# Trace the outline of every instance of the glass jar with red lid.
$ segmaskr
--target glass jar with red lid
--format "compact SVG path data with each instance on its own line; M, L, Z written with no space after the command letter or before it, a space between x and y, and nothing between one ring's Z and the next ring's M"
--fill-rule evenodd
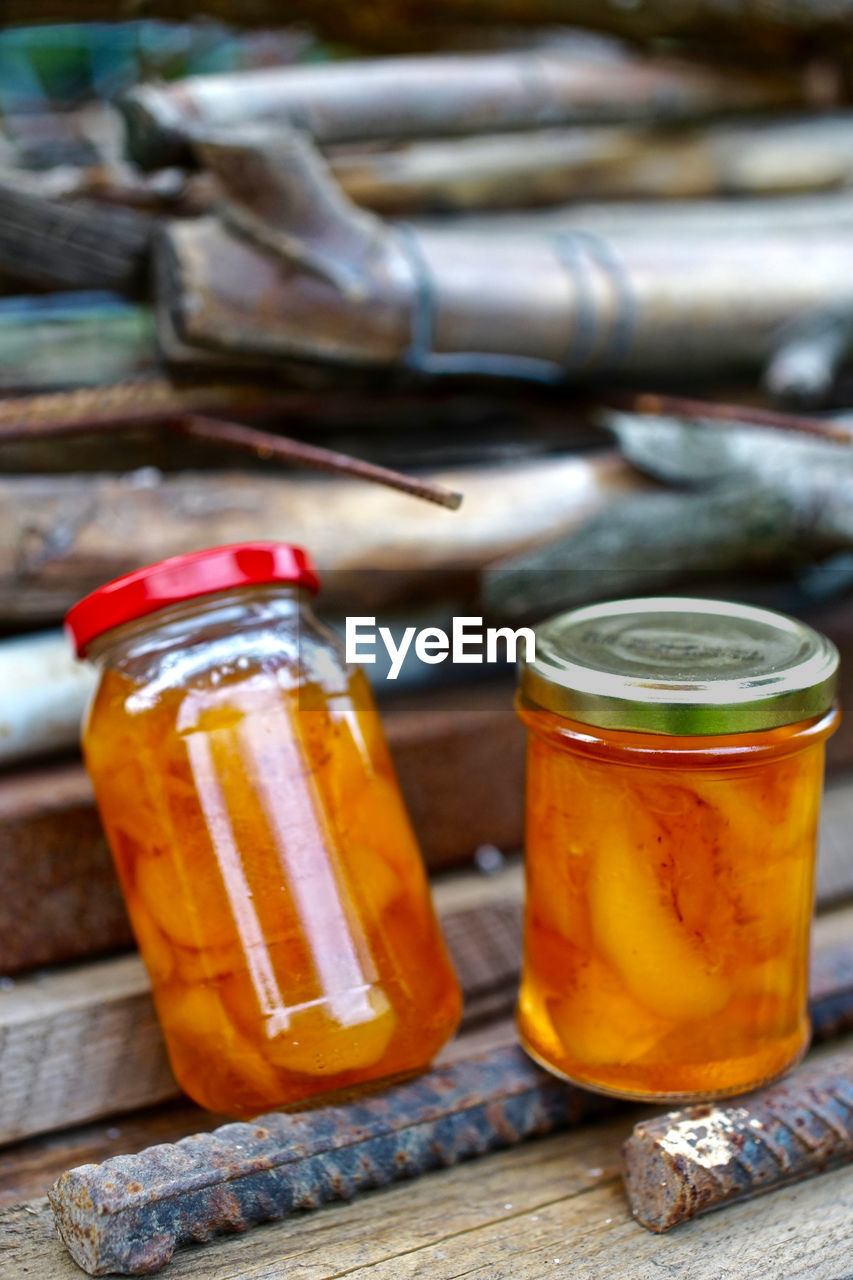
M346 667L339 640L317 621L308 602L319 582L306 552L285 544L255 543L211 549L167 560L108 583L71 609L66 624L78 652L98 664L101 676L84 726L83 750L177 1079L189 1096L214 1111L240 1116L422 1069L452 1034L460 1017L461 996L432 907L428 883L364 673Z

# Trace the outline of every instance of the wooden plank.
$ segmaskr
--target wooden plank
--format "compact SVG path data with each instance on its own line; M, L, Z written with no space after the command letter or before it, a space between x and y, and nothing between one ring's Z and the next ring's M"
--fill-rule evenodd
M21 970L131 946L133 942L119 887L85 770L79 764L64 764L0 777L0 864L3 868L3 892L0 898L0 973L12 974Z
M132 1153L162 1142L174 1142L190 1133L207 1131L224 1122L225 1118L197 1107L187 1099L182 1097L118 1117L109 1117L80 1126L26 1139L0 1149L0 1209L41 1194L65 1169L86 1163L98 1163L113 1155ZM516 1036L514 1018L505 1018L459 1035L443 1049L435 1061L450 1063L462 1057L513 1044Z
M147 977L138 955L129 955L26 976L0 992L0 1142L6 1142L162 1101L177 1093L150 998ZM495 890L482 906L452 909L453 893L444 894L442 918L466 997L468 1026L509 1013L514 1003L518 952L514 921L519 921L518 875L512 868L506 873L509 891L503 900ZM853 930L853 905L818 919L814 934L814 967L819 971L822 955ZM467 1051L467 1043L448 1050L450 1054Z
M825 791L821 823L817 877L817 893L819 905L822 909L853 896L853 781L842 775L829 778Z
M133 297L141 297L146 290L149 253L155 219L140 211L84 199L60 202L26 189L19 179L13 180L0 178L0 267L5 273L28 284L53 289L102 289Z
M0 1142L15 1142L25 1137L163 1101L180 1092L171 1072L150 995L147 976L138 955L131 954L7 980L6 988L0 991ZM466 1016L475 1021L509 1012L515 980L517 945L512 923L519 918L517 897L454 911L452 890L444 894L444 918L451 944L455 937L457 966L469 1006Z
M130 955L73 968L33 975L0 992L0 1075L4 1084L0 1096L0 1140L12 1141L31 1133L47 1131L105 1114L128 1110L173 1096L176 1091L139 958Z
M784 1275L787 1280L835 1280L849 1274L850 1224L853 1207L853 1168L838 1171L690 1223L661 1240L640 1229L631 1219L618 1174L619 1150L639 1112L628 1106L615 1119L538 1141L442 1172L221 1241L211 1247L179 1253L166 1274L174 1280L296 1280L337 1280L343 1274L359 1280L445 1280L463 1276L481 1280L651 1280L662 1273L698 1280L759 1280ZM40 1198L0 1214L0 1247L9 1279L79 1280L80 1273L57 1240L47 1203Z

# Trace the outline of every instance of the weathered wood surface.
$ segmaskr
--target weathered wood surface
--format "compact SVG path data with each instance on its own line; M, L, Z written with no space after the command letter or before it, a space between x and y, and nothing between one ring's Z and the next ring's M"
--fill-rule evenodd
M491 235L390 224L349 202L313 145L301 133L256 132L236 135L224 131L197 143L200 154L224 190L218 217L171 223L158 240L154 254L162 286L164 350L176 362L191 358L196 348L249 358L266 368L284 361L317 361L362 369L415 369L434 378L467 373L571 384L606 377L752 378L773 352L778 328L795 313L847 304L845 266L853 257L850 230L815 236L780 230L761 238L670 235L657 241L611 243L590 231L553 238Z
M147 977L138 955L132 954L33 974L7 982L0 994L0 1143L161 1102L179 1093L171 1073L150 996ZM514 890L508 906L489 891L482 906L455 908L456 897L465 902L466 892L448 884L442 899L448 939L469 1005L466 1018L475 1022L492 1012L489 1002L492 993L514 983L518 941L512 918L518 919L518 879L511 873L507 880Z
M628 498L614 511L592 517L578 531L488 568L482 589L487 606L505 618L539 617L610 595L651 594L687 581L695 594L716 575L759 575L810 564L815 582L826 572L826 587L815 595L832 595L832 556L853 546L853 462L849 426L842 418L825 426L841 439L817 439L814 434L769 429L769 422L749 421L748 409L738 422L734 405L722 407L727 420L717 420L713 408L706 418L695 400L677 417L651 397L647 412L607 412L606 421L628 461L669 488Z
M619 496L647 483L615 455L581 456L562 455L540 460L430 472L430 478L464 494L463 507L452 513L361 482L233 472L161 474L151 468L121 476L48 476L0 477L0 614L10 619L57 619L86 592L125 572L172 555L204 547L260 538L295 542L307 546L326 579L322 608L357 605L359 614L427 583L429 572L472 574L489 560L572 529Z
M35 1132L44 1132L99 1116L133 1109L172 1097L177 1092L138 957L132 955L32 976L0 992L0 1073L3 1083L0 1099L0 1141L14 1141Z
M162 1101L177 1094L148 992L148 980L139 957L133 954L21 977L0 993L0 1142L9 1141ZM517 872L509 869L506 881L509 891L503 901L492 887L483 906L452 907L457 893L465 901L465 888L448 886L441 903L442 917L468 1004L468 1024L506 1012L512 1005L516 982L520 888ZM817 919L814 935L814 970L819 973L822 955L839 946L839 934L853 930L853 906Z
M760 1280L784 1276L786 1280L838 1280L849 1275L851 1215L853 1211L853 1168L835 1172L684 1226L662 1240L643 1231L631 1219L618 1174L620 1148L637 1113L632 1107L619 1117L433 1175L220 1242L214 1248L185 1251L165 1273L175 1280L281 1280L334 1280L343 1274L356 1280L443 1280L463 1276L477 1280L656 1280L662 1274L693 1280ZM46 1200L39 1198L0 1214L0 1250L8 1280L79 1280L80 1273L57 1239Z
M13 278L33 285L51 288L106 289L131 297L140 297L145 291L150 243L154 223L150 217L135 210L84 200L64 204L20 188L20 183L0 175L0 269Z
M558 231L595 229L596 233L618 241L624 238L656 238L662 235L690 232L698 236L724 238L734 234L763 236L769 231L786 228L819 231L824 228L848 226L853 210L853 193L846 191L731 200L717 199L683 201L661 201L575 202L555 207L461 215L457 221L459 228L478 235L485 230L513 235L541 234L548 237ZM418 219L418 225L441 225L444 218Z

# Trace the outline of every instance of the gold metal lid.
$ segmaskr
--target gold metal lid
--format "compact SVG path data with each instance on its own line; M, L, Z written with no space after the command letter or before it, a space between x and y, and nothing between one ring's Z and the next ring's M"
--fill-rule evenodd
M711 600L659 597L596 604L556 616L536 628L536 660L521 663L521 694L528 702L582 723L606 728L695 736L760 731L821 716L832 704L836 690L839 655L833 643L805 624L770 610Z

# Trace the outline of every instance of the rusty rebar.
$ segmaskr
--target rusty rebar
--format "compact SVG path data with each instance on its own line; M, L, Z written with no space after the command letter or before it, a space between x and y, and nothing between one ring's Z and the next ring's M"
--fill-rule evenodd
M276 404L269 389L243 384L178 384L161 376L100 386L0 399L0 441L5 442L87 434L158 423L168 424L178 416L193 412L250 411Z
M697 1215L853 1161L853 1058L849 1053L802 1067L786 1080L726 1105L698 1105L638 1123L623 1148L623 1177L634 1217L649 1230L660 1234Z
M845 444L851 444L851 430L846 424L819 417L792 413L758 406L712 402L678 396L646 392L610 393L606 398L606 405L640 415L673 416L719 423L724 426L767 428L804 434Z
M429 481L411 476L349 455L241 424L192 413L174 424L185 434L194 438L250 451L259 457L361 479L380 484L450 509L457 509L462 501L462 495Z
M559 1082L534 1064L514 1046L479 1055L360 1099L296 1114L273 1113L248 1123L227 1124L210 1133L193 1135L173 1145L159 1145L132 1156L116 1156L99 1165L85 1165L64 1173L48 1192L60 1235L79 1266L92 1275L153 1273L168 1263L177 1247L206 1242L220 1233L242 1231L262 1222L281 1219L293 1210L310 1208L521 1142L613 1109L613 1101Z

